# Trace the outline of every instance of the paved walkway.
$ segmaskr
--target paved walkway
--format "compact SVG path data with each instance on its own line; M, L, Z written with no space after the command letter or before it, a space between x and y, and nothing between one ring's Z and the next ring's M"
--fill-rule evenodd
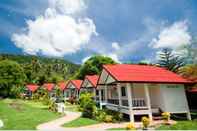
M62 130L64 130L67 129L61 126L65 123L67 123L75 119L76 119L81 116L81 113L77 112L72 112L66 111L65 113L67 114L63 117L49 122L38 125L37 128L39 130L58 130L56 131Z
M99 130L99 131L108 129L113 128L125 128L128 123L129 122L125 123L103 123L92 125L75 128L72 128L62 127L62 125L71 121L75 119L76 119L81 116L81 113L77 112L74 112L66 111L66 115L63 117L46 123L38 125L37 128L39 130L51 130L64 131L62 130L70 131L80 129L80 131ZM161 120L157 120L159 121L154 121L154 122L150 124L153 125L158 125L164 122ZM135 125L136 128L138 128L142 127L142 123L140 122L136 122ZM176 122L174 121L170 121L171 124L175 124Z

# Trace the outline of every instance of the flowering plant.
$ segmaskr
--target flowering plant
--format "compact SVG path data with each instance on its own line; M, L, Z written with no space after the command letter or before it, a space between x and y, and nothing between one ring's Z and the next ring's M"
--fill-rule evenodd
M168 112L164 112L163 111L162 116L165 121L169 121L170 119L171 114Z
M143 126L144 127L142 128L147 129L150 123L150 119L147 117L142 117L142 121L141 119Z
M135 126L134 123L130 122L132 123L128 123L126 126L126 129L129 130L135 130Z

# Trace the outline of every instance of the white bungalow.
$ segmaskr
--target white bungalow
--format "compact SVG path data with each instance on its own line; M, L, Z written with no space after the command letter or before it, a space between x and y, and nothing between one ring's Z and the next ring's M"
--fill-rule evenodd
M56 85L53 83L44 83L43 86L48 92L50 97L53 98L57 97L56 96Z
M89 75L85 76L85 78L82 84L80 91L80 94L82 92L86 92L93 93L95 101L99 102L99 93L97 89L97 84L99 77L98 75Z
M64 91L63 89L64 93L64 97L65 95L67 98L74 97L72 98L77 98L78 100L79 96L79 92L81 87L81 85L83 81L81 80L69 80L66 85Z
M32 97L33 93L37 91L39 89L39 85L33 84L28 84L24 87L26 87L24 91L24 95L28 97Z
M186 113L188 119L191 119L190 113L186 96L184 88L184 85L191 82L187 80L174 73L162 68L154 66L140 65L118 64L116 65L104 65L102 72L98 81L98 88L100 92L100 103L105 104L106 108L113 110L119 111L126 114L130 115L130 121L134 123L134 116L139 115L148 115L151 120L152 118L152 114L161 112L180 113ZM103 91L104 95L101 94L101 91Z

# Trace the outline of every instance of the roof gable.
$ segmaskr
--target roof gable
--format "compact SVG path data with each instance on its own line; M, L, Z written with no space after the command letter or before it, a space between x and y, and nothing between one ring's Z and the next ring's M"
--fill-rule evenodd
M96 88L99 77L98 75L88 75L84 78L86 79L91 83L92 87L95 87Z
M38 85L34 84L29 84L25 86L28 87L26 88L32 92L34 92L40 87Z
M43 87L47 89L48 91L52 91L54 89L55 85L54 83L46 83L42 85L44 86Z
M81 87L83 81L81 80L71 80L67 83L66 87L67 89L69 85L72 84L75 88L79 90Z
M59 82L58 85L61 91L62 90L66 89L67 82Z
M118 64L114 65L104 65L103 67L116 81L123 82L138 82L157 83L189 83L192 81L187 80L180 76L172 72L160 67L144 65L140 65L124 64Z

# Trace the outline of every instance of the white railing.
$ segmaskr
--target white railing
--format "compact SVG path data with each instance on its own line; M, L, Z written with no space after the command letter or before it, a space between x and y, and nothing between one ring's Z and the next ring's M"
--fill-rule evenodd
M133 98L132 101L132 106L135 108L142 107L146 107L147 106L145 101L144 98ZM107 103L117 105L119 105L119 99L115 98L111 98L113 99L109 99L108 98ZM125 107L129 106L128 103L128 99L123 98L122 100L121 98L121 100L122 105L120 106L125 106Z

